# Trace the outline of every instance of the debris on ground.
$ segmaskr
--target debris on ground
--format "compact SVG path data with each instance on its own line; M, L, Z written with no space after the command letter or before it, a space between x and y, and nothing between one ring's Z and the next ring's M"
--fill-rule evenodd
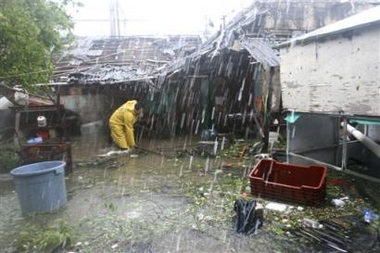
M257 210L256 201L250 200L239 199L235 201L234 208L236 215L235 232L246 235L257 234L257 230L262 226L263 222L263 217L259 214L263 213Z

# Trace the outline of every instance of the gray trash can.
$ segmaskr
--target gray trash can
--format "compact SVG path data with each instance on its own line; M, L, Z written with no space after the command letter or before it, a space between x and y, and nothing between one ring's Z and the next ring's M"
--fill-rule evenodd
M30 164L15 168L10 172L14 179L17 193L22 213L24 214L43 213L52 212L58 209L67 202L65 179L64 178L64 170L66 163L63 161L45 161L36 163Z

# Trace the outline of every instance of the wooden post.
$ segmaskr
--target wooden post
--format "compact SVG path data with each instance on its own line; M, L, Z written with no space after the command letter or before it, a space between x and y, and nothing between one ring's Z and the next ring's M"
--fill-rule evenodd
M264 145L263 146L263 150L264 152L268 150L269 134L269 129L271 117L272 100L273 90L273 83L274 73L275 75L274 67L270 67L270 71L269 84L267 96L266 107L266 109L264 113L264 119L263 117L264 123L264 136L263 141Z

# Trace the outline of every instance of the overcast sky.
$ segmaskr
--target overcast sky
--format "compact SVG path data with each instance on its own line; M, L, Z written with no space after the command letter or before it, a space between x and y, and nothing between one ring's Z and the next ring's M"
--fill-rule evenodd
M220 24L223 16L231 17L245 7L252 3L252 0L119 0L119 20L118 24L121 35L157 35L180 34L198 34L204 32L209 19L214 24L214 28L207 26L208 31L215 31ZM116 2L116 0L79 0L83 3L84 7L68 10L76 22L74 33L80 36L106 36L110 35L110 29L112 22L116 28L118 23L110 21L111 12L111 1ZM116 17L116 12L113 12L113 17Z

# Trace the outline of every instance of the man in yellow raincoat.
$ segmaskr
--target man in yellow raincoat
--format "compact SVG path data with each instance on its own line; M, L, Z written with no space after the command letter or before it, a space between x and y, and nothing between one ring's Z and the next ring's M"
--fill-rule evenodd
M111 116L109 120L109 125L111 133L111 136L114 142L120 149L125 150L136 146L134 134L134 125L138 119L141 112L141 107L139 103L135 100L130 100L125 103L118 108L114 112Z

